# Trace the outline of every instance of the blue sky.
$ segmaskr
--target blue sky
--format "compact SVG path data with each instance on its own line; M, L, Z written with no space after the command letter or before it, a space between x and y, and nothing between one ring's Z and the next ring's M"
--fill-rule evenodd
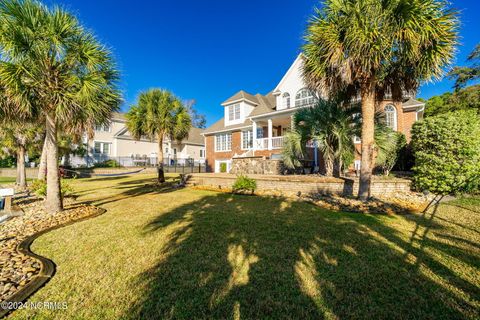
M93 30L100 40L112 49L122 74L121 85L125 101L122 110L126 111L135 100L140 91L153 87L167 88L183 99L195 99L199 111L207 116L208 126L219 119L222 112L220 103L241 89L249 92L266 94L275 87L299 52L306 23L318 1L306 0L177 0L47 0L47 4L60 4L75 13L85 26ZM453 6L461 11L461 43L457 57L457 64L464 64L467 56L480 40L480 0L453 0ZM426 98L451 90L451 82L445 80L422 86L419 96Z

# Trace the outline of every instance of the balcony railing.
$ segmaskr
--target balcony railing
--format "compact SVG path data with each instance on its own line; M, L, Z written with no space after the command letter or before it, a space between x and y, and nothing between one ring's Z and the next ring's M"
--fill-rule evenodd
M260 150L268 150L268 138L257 138L255 141L254 139L255 149Z
M282 136L278 136L280 137L272 137L272 149L279 149L283 148L284 137Z
M268 150L269 148L269 138L257 138L254 143L254 146L256 150ZM271 140L271 149L279 149L283 148L284 137L282 136L278 136L280 137L272 137Z

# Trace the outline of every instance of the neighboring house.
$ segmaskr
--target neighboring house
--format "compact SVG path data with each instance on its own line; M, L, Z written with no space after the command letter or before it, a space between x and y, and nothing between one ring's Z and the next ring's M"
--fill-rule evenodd
M127 166L156 165L158 156L158 141L144 138L137 141L131 136L126 126L125 114L121 113L114 113L109 124L95 127L93 139L86 141L88 152L88 156L82 157L73 157L70 163L74 166L90 166L96 163L107 161L112 159L118 161L120 165ZM177 164L181 165L196 164L205 164L205 150L203 133L203 129L196 128L192 127L187 138L180 143L165 136L163 147L165 164Z
M279 158L282 151L284 133L291 129L292 116L298 108L308 107L314 105L316 98L306 87L301 75L301 68L303 61L303 56L299 55L275 89L265 96L260 94L252 95L242 90L237 93L222 103L224 117L207 129L204 134L207 154L206 159L207 171L214 172L219 172L225 169L230 172L231 158L241 156L263 156L274 159ZM378 107L385 112L387 125L393 129L404 133L409 140L410 130L414 122L423 117L424 103L410 97L403 102L397 102L387 99L380 103ZM359 163L358 159L354 164L358 169ZM358 137L354 143L360 144Z

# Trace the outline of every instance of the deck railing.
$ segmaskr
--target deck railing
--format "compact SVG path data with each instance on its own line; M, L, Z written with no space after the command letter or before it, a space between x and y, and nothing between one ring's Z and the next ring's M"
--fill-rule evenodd
M268 138L257 138L255 141L255 149L260 150L268 150Z
M269 139L268 137L266 138L257 138L255 141L255 149L258 150L268 150L269 148ZM271 148L274 149L279 149L283 148L284 137L283 136L279 136L277 137L272 137L271 140Z
M279 136L277 137L272 137L272 149L279 149L283 148L284 138L283 136Z

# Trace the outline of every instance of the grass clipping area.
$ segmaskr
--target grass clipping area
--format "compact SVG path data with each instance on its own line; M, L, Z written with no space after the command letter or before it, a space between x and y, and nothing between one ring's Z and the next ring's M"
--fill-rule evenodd
M29 300L67 302L67 310L18 310L11 315L11 319L65 319L90 318L94 319L233 318L257 318L334 319L357 318L382 319L478 319L480 304L480 200L472 198L439 205L424 214L388 215L348 213L328 210L303 201L275 197L243 196L202 190L154 187L154 176L135 175L128 177L118 177L76 180L74 184L79 200L106 208L107 214L43 235L33 245L33 250L55 261L58 270L53 279Z

